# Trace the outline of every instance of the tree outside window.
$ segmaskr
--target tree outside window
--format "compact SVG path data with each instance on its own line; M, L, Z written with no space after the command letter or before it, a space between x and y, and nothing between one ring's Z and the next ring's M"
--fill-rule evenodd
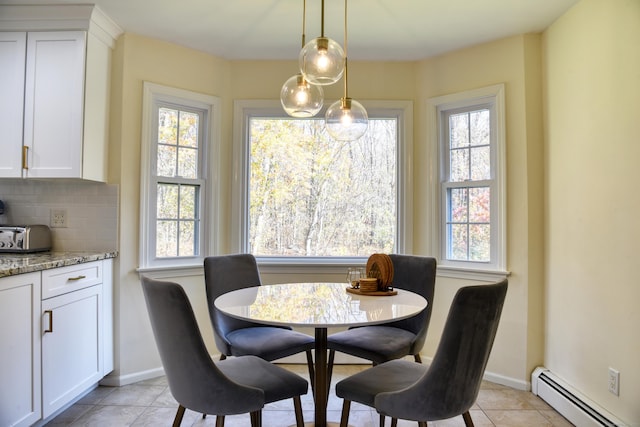
M397 202L397 119L371 119L366 135L355 142L336 142L325 132L323 119L261 118L252 116L250 120L249 203L249 249L256 256L316 257L340 257L367 256L376 252L392 253L396 244Z
M156 249L156 257L161 258L166 257L197 256L199 251L197 238L200 221L198 208L200 192L199 184L192 181L199 179L199 152L200 113L165 106L158 108L157 174Z
M491 179L491 115L489 109L479 109L448 115L448 146L449 172L447 193L446 226L448 259L463 261L477 261L486 262L490 261L491 213L490 206L491 188L482 184Z

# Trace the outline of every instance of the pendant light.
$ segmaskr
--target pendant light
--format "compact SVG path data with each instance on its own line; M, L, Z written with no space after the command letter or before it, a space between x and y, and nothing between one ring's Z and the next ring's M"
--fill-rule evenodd
M327 131L335 140L342 141L354 141L363 136L368 127L368 115L366 110L359 102L348 97L348 59L346 55L347 49L347 0L345 0L345 5L344 44L345 48L344 87L344 97L332 104L327 110L325 116L325 126Z
M341 77L343 73L345 65L345 55L343 49L338 43L324 35L324 0L322 0L321 7L321 36L304 45L299 55L299 63L300 71L308 82L317 85L330 85L336 83Z
M324 95L321 86L310 84L301 73L289 78L282 87L280 97L283 108L289 116L303 118L315 116L323 107ZM305 43L306 7L306 0L303 0L302 46L304 47Z

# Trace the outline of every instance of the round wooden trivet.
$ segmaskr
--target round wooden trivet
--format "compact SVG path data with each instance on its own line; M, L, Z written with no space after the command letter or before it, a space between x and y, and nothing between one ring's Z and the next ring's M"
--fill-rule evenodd
M391 285L393 278L393 265L389 256L385 254L380 254L376 253L371 255L367 261L366 270L367 277L374 277L378 279L379 288L384 290Z

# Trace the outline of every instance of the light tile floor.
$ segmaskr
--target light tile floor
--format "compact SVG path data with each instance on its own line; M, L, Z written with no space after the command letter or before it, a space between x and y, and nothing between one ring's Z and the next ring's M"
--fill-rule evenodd
M178 405L170 394L165 376L153 379L121 387L98 387L47 424L47 426L69 426L108 427L141 426L171 426ZM531 393L484 381L477 402L469 411L476 427L565 427L573 425L543 401ZM268 405L263 409L263 427L275 427L295 425L292 400L287 400ZM370 408L353 403L348 424L353 427L378 427L379 415ZM187 410L181 426L205 427L215 425L215 416L203 419L201 414ZM327 420L338 424L343 400L336 397L333 387L329 398ZM335 365L333 383L347 376L369 367L365 365ZM228 416L225 421L225 427L246 427L250 425L248 415ZM313 399L310 391L302 400L305 422L313 422ZM429 423L429 427L452 427L465 426L461 416L450 419ZM295 372L308 379L307 365L280 365ZM400 420L397 427L414 426L418 423Z

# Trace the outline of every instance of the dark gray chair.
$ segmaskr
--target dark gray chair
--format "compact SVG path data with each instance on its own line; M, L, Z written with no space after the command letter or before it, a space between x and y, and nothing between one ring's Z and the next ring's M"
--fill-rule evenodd
M214 302L217 297L233 290L262 285L255 257L250 254L227 255L206 257L204 261L204 269L208 307L216 344L221 353L221 359L231 356L254 355L268 361L272 361L303 352L305 352L313 391L314 368L312 354L314 346L314 337L295 331L288 327L273 327L234 318L226 315L215 308Z
M344 399L341 426L347 426L350 404L353 401L375 408L380 415L380 426L384 425L385 416L392 416L392 426L396 425L398 419L415 420L420 427L426 427L428 421L440 420L462 415L466 426L474 426L468 411L477 398L485 368L493 345L507 290L508 284L506 279L496 284L464 287L458 290L452 303L439 345L430 366L399 360L386 362L342 380L336 384L336 394Z
M307 393L308 383L304 378L255 356L238 357L214 363L208 354L187 295L179 284L142 277L142 285L154 335L172 395L180 405L172 426L179 427L186 408L205 414L217 415L216 426L223 427L225 415L250 413L252 427L260 427L262 422L262 409L265 404L293 397L297 427L303 427L303 419L300 396Z
M390 254L394 270L392 283L394 287L411 291L420 294L428 301L428 306L419 314L410 318L381 325L359 327L355 327L328 336L328 347L329 351L328 366L328 377L330 381L336 351L369 360L375 365L391 360L411 355L416 361L421 364L420 353L425 341L432 310L437 263L435 258L410 255Z

